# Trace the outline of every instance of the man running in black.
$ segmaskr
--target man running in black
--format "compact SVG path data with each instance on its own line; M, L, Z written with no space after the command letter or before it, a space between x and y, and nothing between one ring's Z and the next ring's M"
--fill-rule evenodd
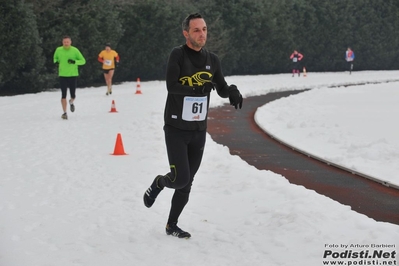
M229 97L230 103L237 109L242 107L243 99L239 91L235 85L227 85L222 71L220 62L217 56L203 48L206 44L207 34L207 26L201 15L197 13L186 17L182 24L183 34L186 39L186 44L173 49L169 57L167 65L166 82L168 93L164 115L164 129L166 146L170 168L170 172L164 175L158 175L144 194L144 205L150 209L158 195L165 187L175 190L171 203L171 207L166 227L166 234L182 238L187 238L191 237L190 233L184 231L177 226L178 219L188 201L191 188L194 177L199 168L202 158L206 139L207 115L209 106L210 92L215 89L219 96L225 98Z

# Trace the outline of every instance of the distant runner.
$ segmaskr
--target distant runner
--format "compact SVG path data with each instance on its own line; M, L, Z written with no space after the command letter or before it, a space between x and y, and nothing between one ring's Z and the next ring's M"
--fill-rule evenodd
M295 73L298 73L298 76L300 76L300 61L302 60L303 56L303 55L296 50L293 50L295 51L291 54L290 58L292 61L292 77L294 77Z
M111 49L111 44L107 43L104 50L102 50L98 56L98 61L102 63L102 67L104 75L104 78L107 86L107 90L106 95L112 94L112 80L116 66L119 64L119 57L118 53L114 50Z
M349 46L345 54L345 59L348 63L349 65L349 67L350 75L353 69L353 64L355 56L355 55L351 48Z
M62 94L61 102L63 111L61 118L68 119L66 108L67 108L67 103L66 98L67 94L67 90L69 87L70 97L69 103L70 105L70 111L73 112L75 111L74 101L76 97L77 77L79 76L78 67L86 63L85 59L79 50L75 47L71 45L72 43L70 36L64 36L62 42L63 46L58 47L55 51L54 55L53 62L58 65L58 72L60 83L61 90Z

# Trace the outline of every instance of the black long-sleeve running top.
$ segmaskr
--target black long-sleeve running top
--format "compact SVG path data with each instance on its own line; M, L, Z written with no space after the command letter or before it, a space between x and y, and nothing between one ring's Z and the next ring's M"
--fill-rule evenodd
M202 87L205 82L212 81L215 85L216 90L219 95L224 98L228 98L228 86L222 72L220 61L216 55L204 49L197 51L191 49L186 45L173 48L168 60L166 74L166 81L168 93L165 108L164 116L165 124L184 130L205 130L207 126L207 116L209 105L210 93L206 94L195 94L192 87Z

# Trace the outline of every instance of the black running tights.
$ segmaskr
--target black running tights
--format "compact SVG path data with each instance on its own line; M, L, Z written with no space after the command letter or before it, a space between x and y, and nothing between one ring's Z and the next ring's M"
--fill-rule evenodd
M200 166L203 154L206 137L206 130L200 131L191 131L181 130L165 124L164 128L167 151L170 168L170 172L164 176L165 185L166 187L175 189L175 190L171 203L171 208L168 220L168 223L177 222L180 215L188 201L191 188L194 177Z

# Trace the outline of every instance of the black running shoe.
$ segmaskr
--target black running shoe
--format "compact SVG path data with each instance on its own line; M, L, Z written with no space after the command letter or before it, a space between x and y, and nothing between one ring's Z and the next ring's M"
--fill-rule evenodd
M191 236L191 234L182 230L182 229L177 226L177 223L173 223L171 224L167 224L165 230L167 235L171 235L180 238L190 238Z
M68 113L63 113L65 114L62 114L61 118L67 120L68 119L67 114Z
M70 102L70 111L73 112L75 111L75 107L73 103Z
M158 195L158 194L164 189L158 186L158 181L160 177L163 177L160 175L158 175L154 180L150 187L147 189L143 197L144 203L145 206L149 208L152 206L155 201L155 200Z

